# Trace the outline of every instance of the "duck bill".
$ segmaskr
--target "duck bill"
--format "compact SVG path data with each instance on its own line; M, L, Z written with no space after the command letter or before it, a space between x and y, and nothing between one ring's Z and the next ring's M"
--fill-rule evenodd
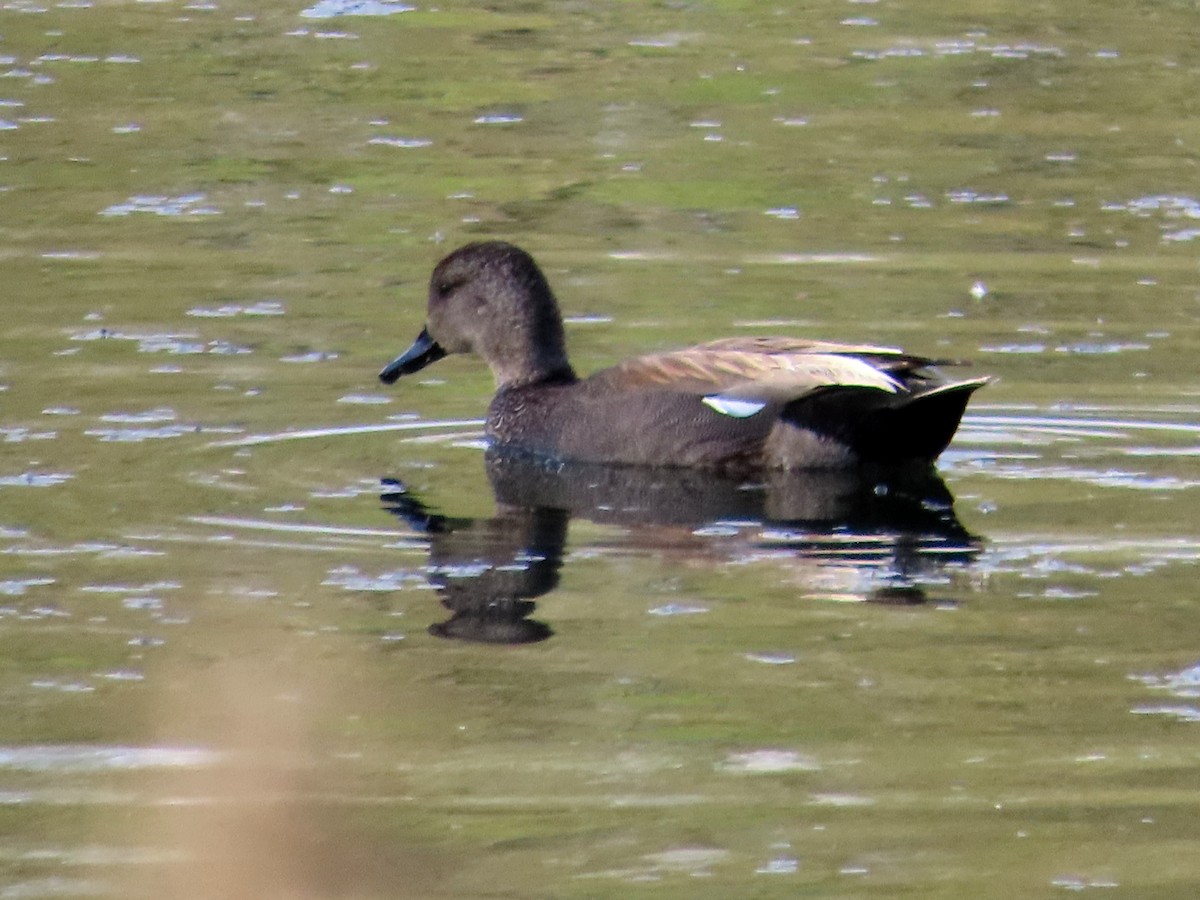
M387 365L379 374L380 380L386 384L393 384L399 377L414 373L445 356L447 352L429 336L427 329L423 329L410 348Z

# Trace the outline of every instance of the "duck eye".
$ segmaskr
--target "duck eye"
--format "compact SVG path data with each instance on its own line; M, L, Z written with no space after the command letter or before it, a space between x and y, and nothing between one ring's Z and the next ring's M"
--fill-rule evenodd
M445 278L435 282L434 288L437 294L442 297L449 295L463 284L463 279Z

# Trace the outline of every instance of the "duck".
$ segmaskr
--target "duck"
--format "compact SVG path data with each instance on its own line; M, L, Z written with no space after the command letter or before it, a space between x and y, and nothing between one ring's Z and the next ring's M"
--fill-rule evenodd
M489 366L497 388L486 413L485 434L492 448L558 461L707 469L739 476L774 470L932 467L954 436L972 393L992 380L988 377L948 378L941 368L966 363L916 356L891 347L777 336L721 338L678 350L635 356L581 379L568 360L562 313L546 277L530 253L504 240L468 243L441 259L430 276L425 325L411 346L384 367L378 377L389 385L451 354L477 354Z

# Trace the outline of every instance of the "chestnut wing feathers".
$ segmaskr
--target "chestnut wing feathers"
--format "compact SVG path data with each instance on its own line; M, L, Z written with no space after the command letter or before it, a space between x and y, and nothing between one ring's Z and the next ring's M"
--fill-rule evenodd
M704 395L718 394L739 399L757 399L767 402L790 402L819 388L840 387L873 388L891 393L906 393L923 382L940 383L942 379L928 368L940 362L910 355L892 348L784 338L730 338L711 342L681 350L632 358L591 377L627 390L657 389Z

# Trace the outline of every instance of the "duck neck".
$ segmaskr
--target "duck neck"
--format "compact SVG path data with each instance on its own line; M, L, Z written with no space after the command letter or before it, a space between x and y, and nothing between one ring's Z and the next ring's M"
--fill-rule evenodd
M490 364L498 388L511 388L542 384L569 383L576 381L576 376L568 360L565 332L557 301L543 281L529 290L534 301L524 307L524 314L497 340L497 345L487 348L483 354Z
M546 348L538 348L530 359L522 360L507 359L492 366L497 389L511 389L546 384L569 384L579 380L564 353L552 355L546 353Z

